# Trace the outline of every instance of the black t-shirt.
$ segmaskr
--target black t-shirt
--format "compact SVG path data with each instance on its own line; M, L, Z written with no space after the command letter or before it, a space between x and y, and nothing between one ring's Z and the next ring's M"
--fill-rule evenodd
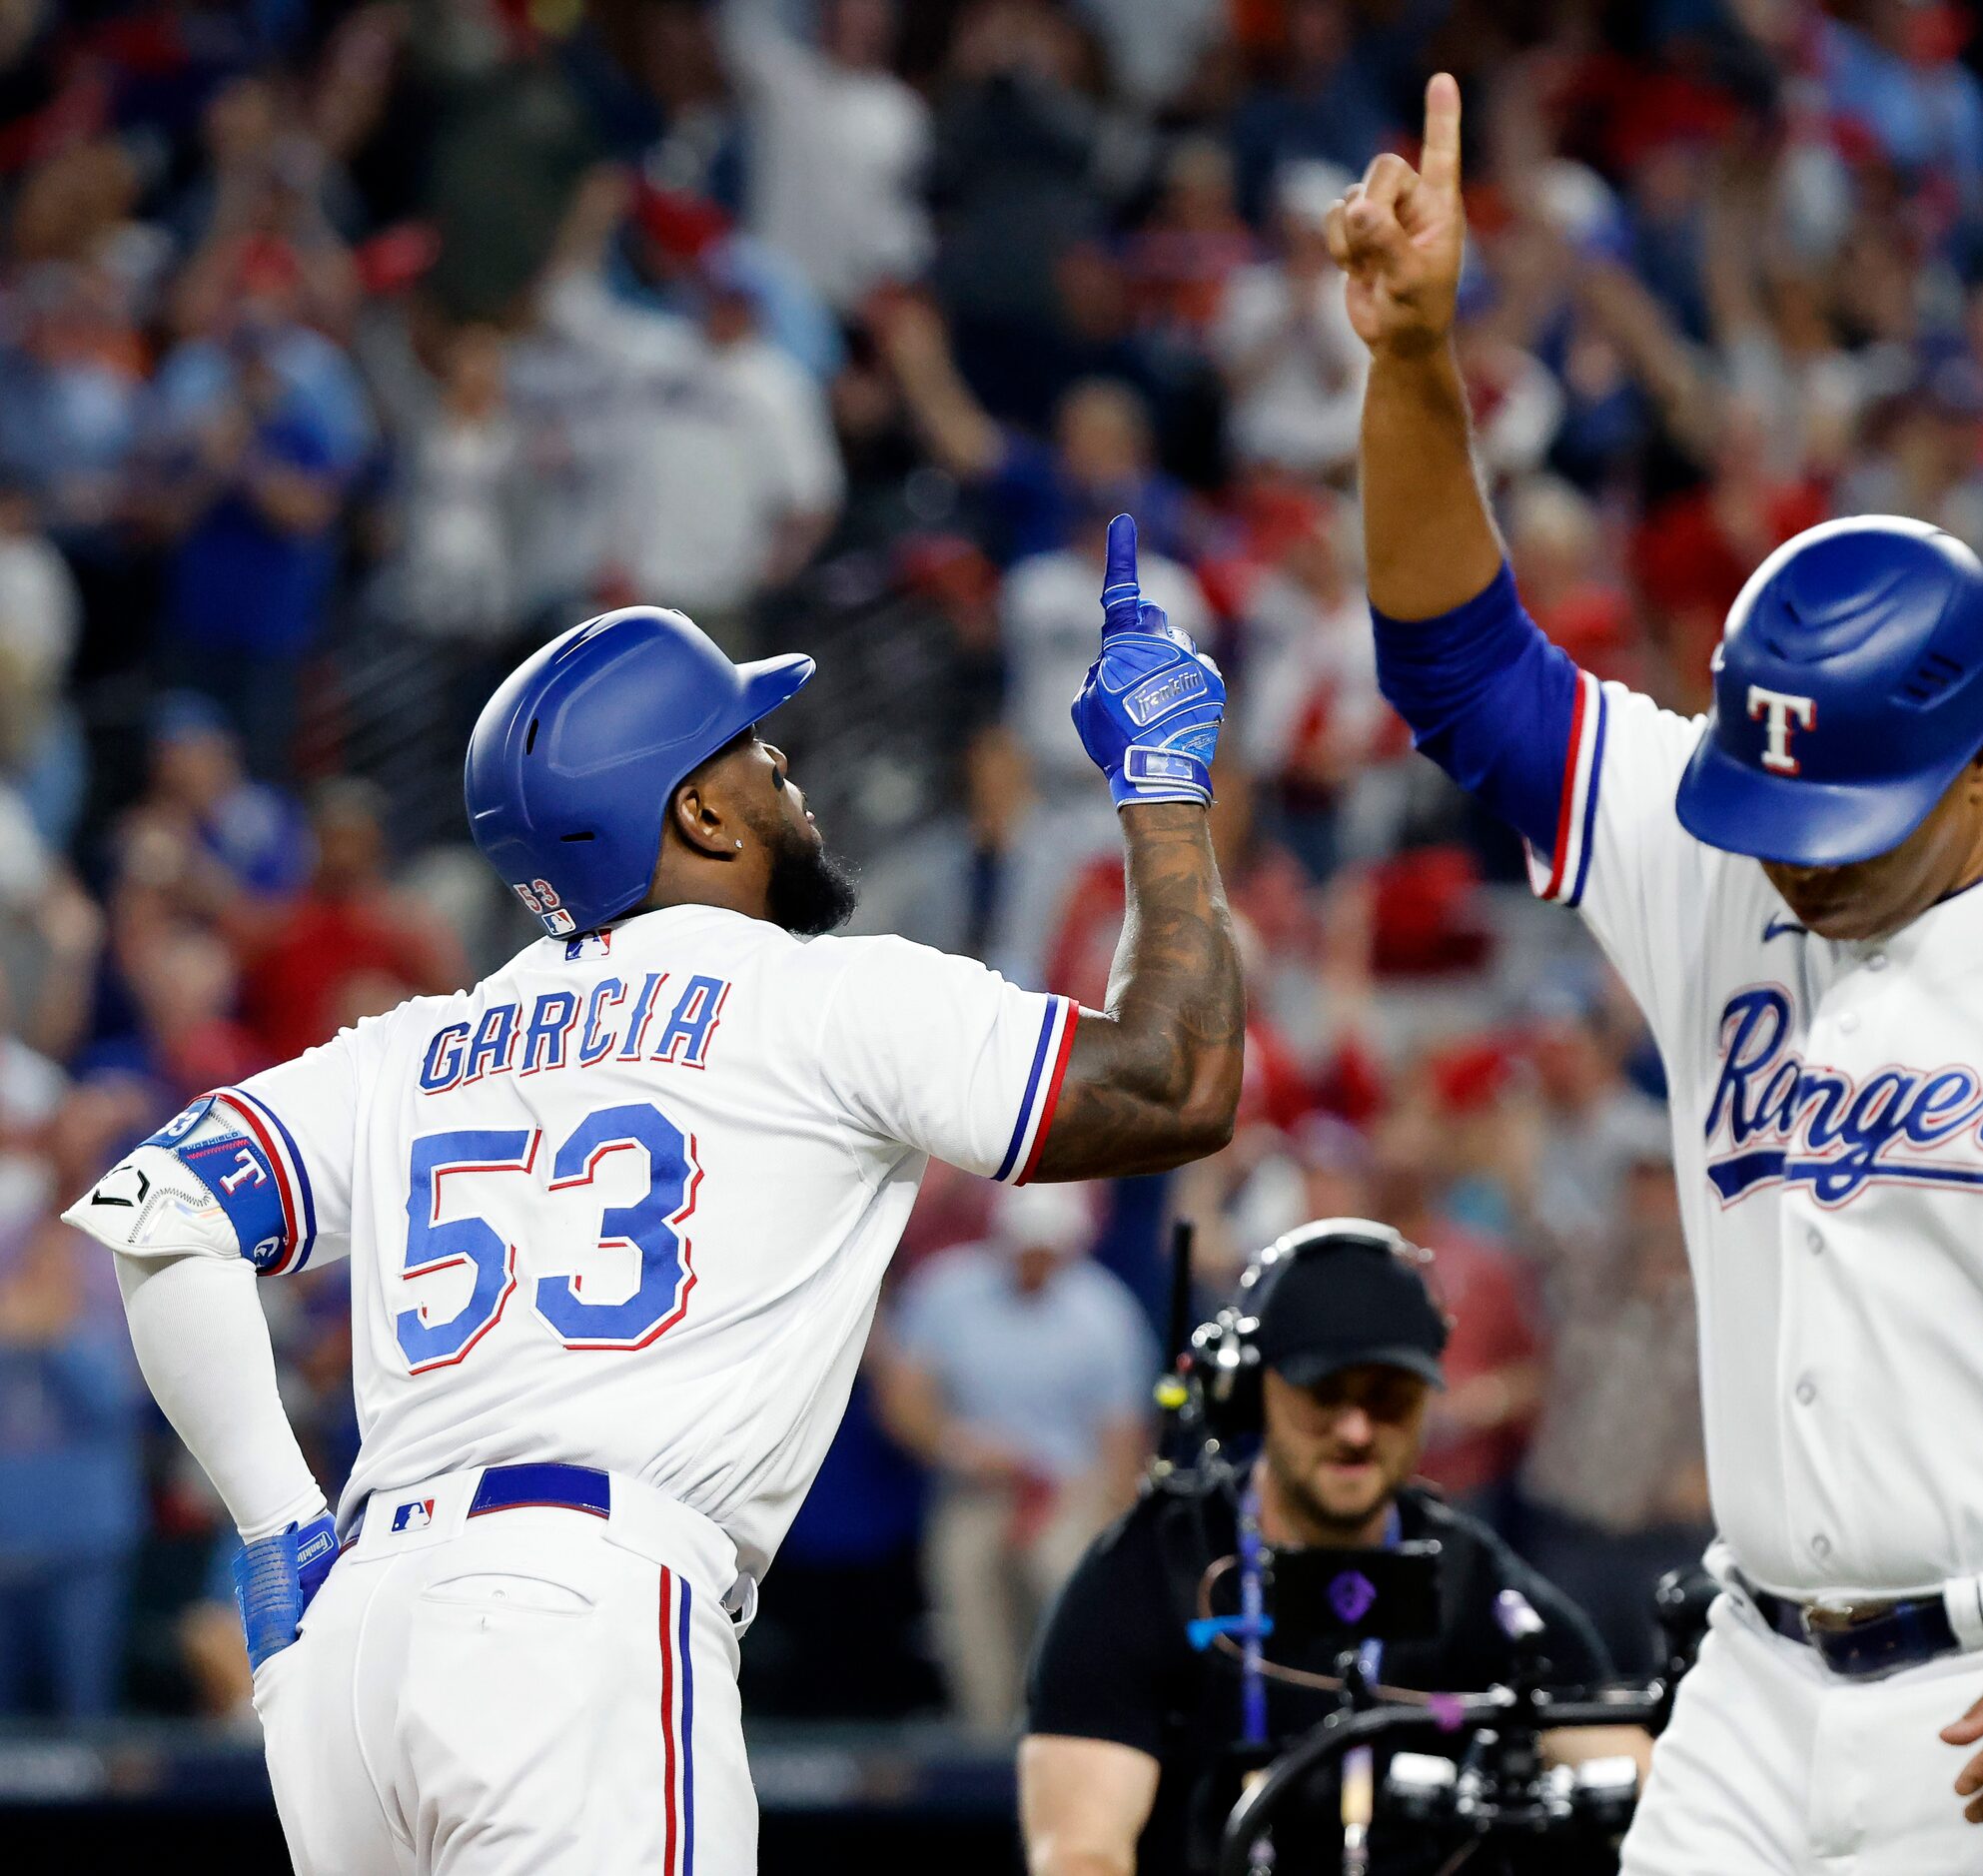
M1230 1481L1218 1478L1156 1488L1096 1541L1061 1593L1036 1646L1028 1687L1028 1732L1112 1740L1148 1753L1162 1766L1158 1793L1139 1848L1139 1876L1183 1876L1212 1867L1220 1827L1239 1792L1239 1770L1231 1750L1241 1736L1242 1679L1238 1661L1221 1648L1195 1649L1187 1636L1209 1568L1237 1551L1238 1506ZM1539 1651L1550 1663L1550 1683L1584 1687L1612 1672L1601 1642L1582 1611L1516 1557L1494 1533L1421 1490L1408 1488L1398 1495L1401 1538L1441 1543L1441 1633L1432 1640L1386 1644L1378 1676L1383 1683L1427 1691L1476 1692L1511 1678L1518 1662L1493 1613L1494 1597L1504 1588L1518 1589L1546 1625ZM1341 1696L1270 1679L1265 1682L1270 1739L1288 1742L1337 1710ZM1330 1674L1353 1637L1320 1628L1291 1646L1268 1639L1267 1658L1295 1668ZM1211 1583L1211 1612L1230 1615L1237 1607L1238 1571L1227 1567ZM1373 1864L1381 1872L1417 1868L1386 1840L1382 1819L1373 1836ZM1341 1836L1327 1812L1307 1825L1325 1840Z

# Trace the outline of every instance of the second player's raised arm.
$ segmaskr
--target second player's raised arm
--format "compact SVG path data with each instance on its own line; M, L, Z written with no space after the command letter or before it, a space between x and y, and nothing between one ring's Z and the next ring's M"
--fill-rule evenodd
M1349 317L1373 355L1361 430L1363 515L1380 687L1413 731L1417 747L1525 837L1542 896L1580 902L1588 787L1576 785L1601 737L1601 705L1594 686L1522 611L1475 469L1468 409L1452 339L1466 228L1460 186L1460 98L1452 77L1441 73L1428 87L1423 167L1416 171L1396 155L1383 156L1331 211L1328 239L1345 273Z
M1328 232L1331 249L1346 274L1346 301L1352 323L1372 354L1361 433L1361 474L1371 604L1380 612L1400 620L1429 618L1452 610L1486 589L1500 564L1501 550L1475 471L1466 399L1453 346L1453 327L1465 240L1460 164L1461 94L1452 76L1441 74L1428 86L1422 167L1416 171L1398 155L1382 155L1330 214Z
M1449 612L1487 589L1502 561L1501 545L1482 492L1473 454L1470 416L1456 358L1449 344L1426 356L1376 355L1367 385L1360 448L1368 586L1372 606L1390 618L1413 622Z

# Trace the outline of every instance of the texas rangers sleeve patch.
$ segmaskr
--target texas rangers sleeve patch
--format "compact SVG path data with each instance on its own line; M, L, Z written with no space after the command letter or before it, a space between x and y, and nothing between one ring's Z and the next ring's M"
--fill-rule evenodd
M129 1197L133 1218L121 1236L129 1250L140 1249L139 1215L167 1193L159 1153L174 1160L172 1186L183 1186L183 1174L194 1174L195 1188L179 1192L179 1213L191 1220L204 1213L200 1249L216 1229L207 1207L218 1209L238 1253L266 1276L302 1269L314 1237L308 1192L282 1124L254 1099L235 1090L202 1097L173 1117L122 1164L107 1173L77 1209L89 1213L89 1231L109 1222L103 1215Z

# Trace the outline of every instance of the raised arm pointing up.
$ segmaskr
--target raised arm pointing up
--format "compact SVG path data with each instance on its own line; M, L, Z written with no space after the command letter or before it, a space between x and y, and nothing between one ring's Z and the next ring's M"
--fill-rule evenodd
M1353 325L1373 354L1362 428L1362 472L1369 585L1373 606L1394 618L1425 618L1450 610L1486 588L1502 556L1472 463L1467 409L1451 339L1465 240L1460 154L1461 102L1457 81L1441 73L1428 84L1422 166L1416 170L1397 154L1382 154L1330 213L1327 239L1348 277L1347 306Z

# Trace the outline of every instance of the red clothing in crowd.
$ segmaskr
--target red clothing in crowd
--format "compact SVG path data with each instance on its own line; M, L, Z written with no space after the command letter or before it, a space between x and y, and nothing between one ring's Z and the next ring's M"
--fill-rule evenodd
M1714 490L1707 485L1667 500L1649 514L1638 530L1633 547L1634 570L1648 603L1664 617L1667 653L1689 703L1705 700L1710 656L1719 640L1726 613L1761 557L1794 534L1825 519L1830 507L1823 486L1812 481L1780 483L1761 500L1761 538L1748 546L1731 541L1714 504Z
M285 1060L330 1038L346 1021L410 994L437 994L458 987L459 976L451 942L412 916L387 892L330 899L310 892L295 903L253 961L245 977L242 1002L246 1021L274 1059ZM391 995L366 996L364 1011L354 1012L349 1003L359 979L381 979L380 990L396 986Z
M1512 1255L1464 1234L1442 1228L1435 1247L1434 1284L1441 1306L1454 1321L1444 1363L1449 1392L1487 1374L1536 1360L1541 1353L1523 1271ZM1428 1440L1420 1470L1450 1495L1474 1493L1511 1477L1528 1435L1525 1424L1508 1424L1493 1429L1443 1434L1436 1430Z

